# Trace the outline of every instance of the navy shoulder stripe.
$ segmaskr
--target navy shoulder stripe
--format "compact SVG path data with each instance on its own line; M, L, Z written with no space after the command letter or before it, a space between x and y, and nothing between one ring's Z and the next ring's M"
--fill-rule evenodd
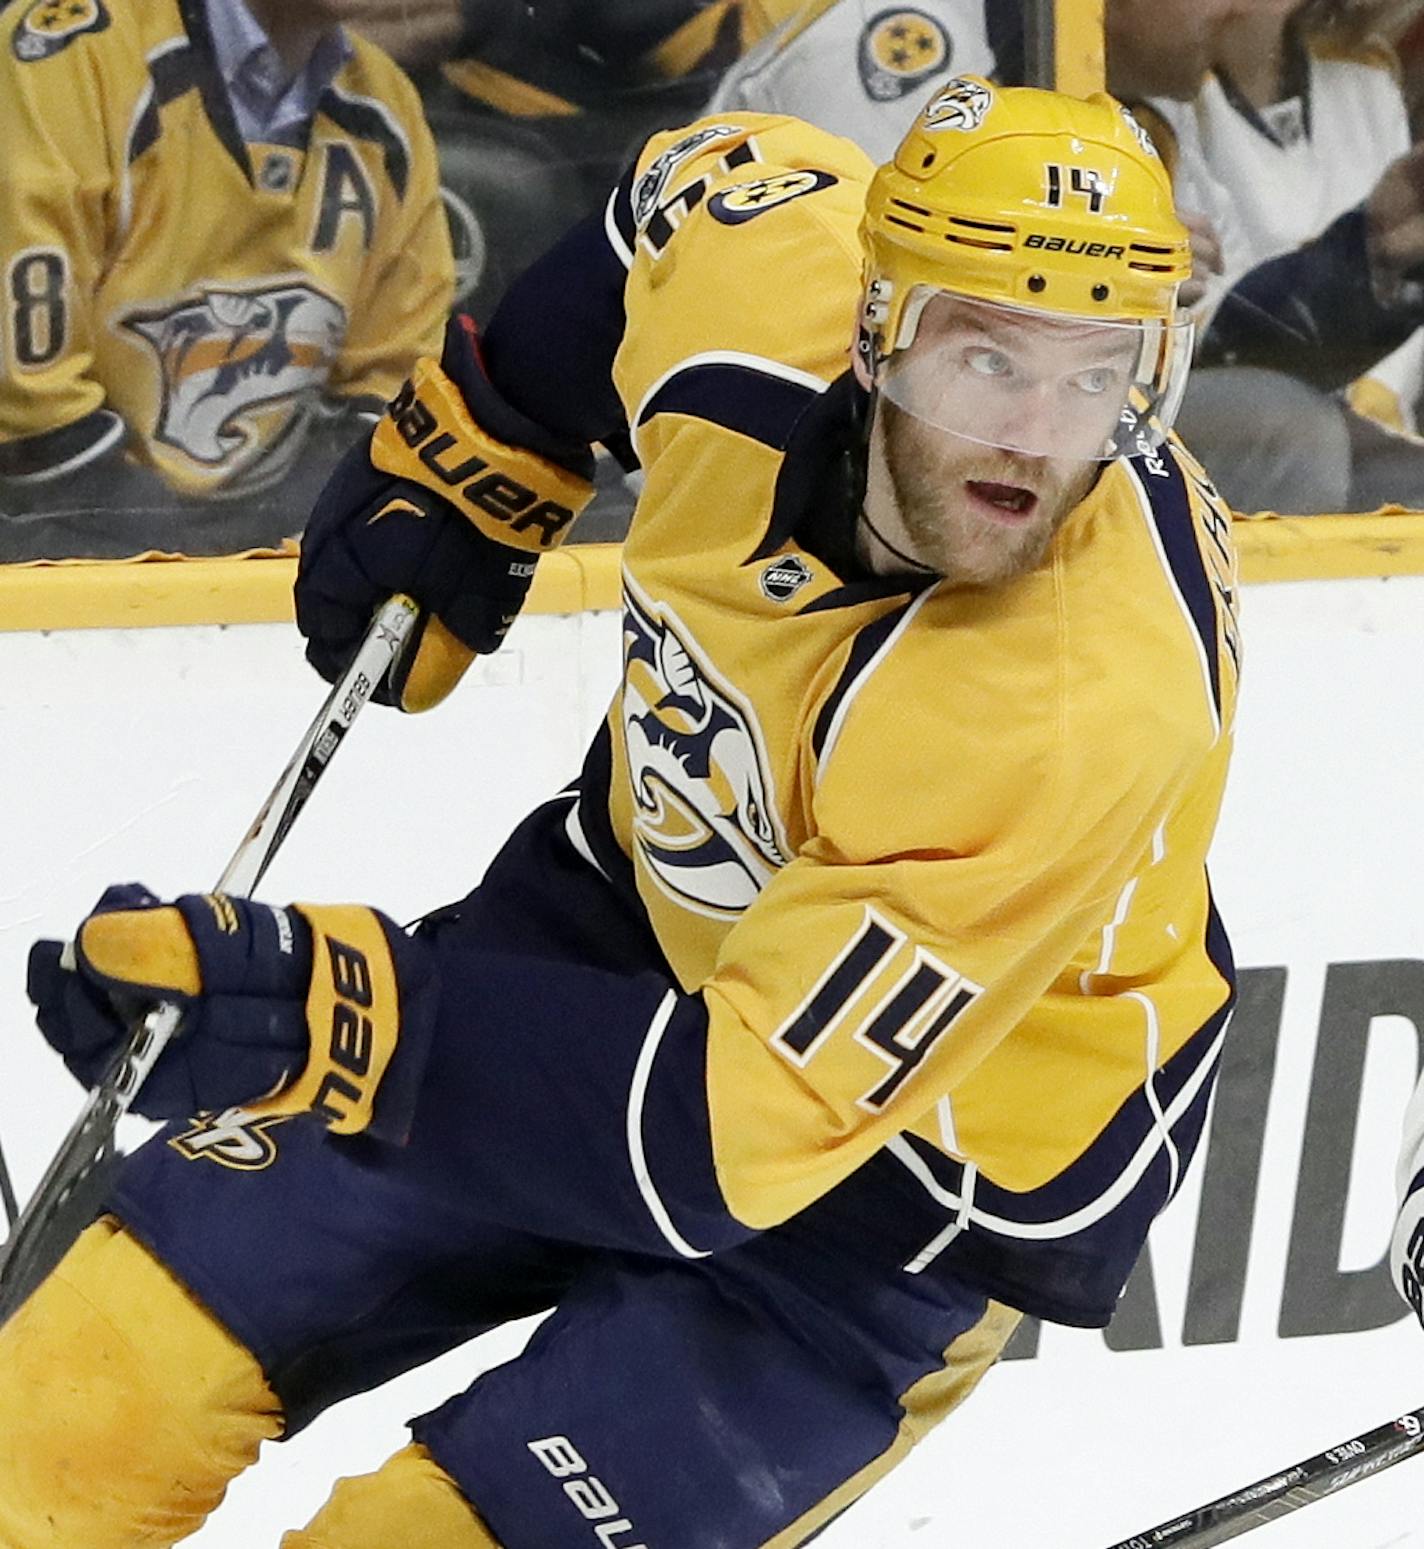
M373 104L359 98L346 96L333 86L328 88L321 98L320 111L349 134L376 144L381 151L388 176L398 198L404 200L410 176L410 156L406 144L394 130L384 114Z
M613 226L626 248L631 253L637 237L637 232L632 209L632 190L636 169L636 165L630 165L616 186L610 200L609 211Z
M902 620L906 612L916 599L910 597L902 607L894 609L862 628L855 637L846 663L834 687L817 715L812 734L812 746L815 756L819 759L840 705L856 683L862 673Z
M793 428L809 404L819 396L818 390L804 382L758 369L754 364L722 360L692 361L661 384L643 405L638 420L639 427L661 413L681 413L720 425L784 452Z
M1179 463L1166 447L1150 460L1139 456L1130 461L1138 484L1146 496L1146 504L1174 580L1202 643L1217 717L1222 709L1216 594L1198 544L1185 477Z
M160 131L159 109L200 85L198 61L191 44L183 44L150 57L149 66L152 92L131 136L127 160L132 163L157 141Z

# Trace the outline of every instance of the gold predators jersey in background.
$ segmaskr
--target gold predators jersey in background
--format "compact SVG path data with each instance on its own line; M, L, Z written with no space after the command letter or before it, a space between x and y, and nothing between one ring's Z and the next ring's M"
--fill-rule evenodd
M852 558L859 392L846 369L860 289L859 219L871 166L854 146L793 120L733 113L654 140L607 210L607 236L627 267L627 326L613 373L647 480L625 550L625 679L607 722L607 807L586 779L574 836L628 873L682 987L701 991L709 1012L708 1084L717 1179L734 1215L757 1228L788 1219L887 1146L912 1182L948 1208L950 1225L925 1262L963 1233L1002 1300L1068 1322L1105 1323L1152 1217L1172 1193L1199 1134L1232 992L1231 955L1211 902L1205 861L1227 771L1238 659L1230 521L1202 471L1180 446L1109 465L1032 574L987 591L868 579Z
M5 282L0 354L0 473L58 477L106 452L127 426L133 451L180 491L204 494L262 487L281 477L299 447L304 419L318 399L388 398L421 351L437 353L453 285L453 261L437 183L435 152L413 88L391 60L360 39L323 95L305 147L243 143L215 62L201 0L78 0L70 6L27 0L9 7L0 25L4 75L0 120L6 170L0 180L0 262Z

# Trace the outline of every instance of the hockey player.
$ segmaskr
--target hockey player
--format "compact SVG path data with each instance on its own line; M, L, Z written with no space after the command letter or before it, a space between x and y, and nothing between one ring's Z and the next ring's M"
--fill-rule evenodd
M511 290L479 348L459 319L326 490L304 544L297 605L313 662L329 671L388 588L410 589L428 611L416 654L392 693L409 710L434 702L503 633L535 566L585 499L589 443L628 425L647 476L626 549L624 680L578 781L520 825L475 891L406 934L372 909L111 892L78 930L75 970L53 942L33 949L30 986L46 1036L90 1082L139 1005L178 995L188 1028L155 1068L137 1106L176 1121L128 1159L107 1213L0 1333L0 1540L10 1549L153 1549L191 1532L266 1438L291 1434L327 1405L510 1318L552 1309L525 1352L414 1423L414 1443L370 1477L345 1483L287 1549L580 1549L591 1544L785 1549L813 1538L972 1390L1025 1312L1079 1326L1106 1324L1154 1216L1177 1189L1200 1133L1233 992L1231 958L1203 865L1228 765L1238 651L1230 525L1202 470L1167 434L1191 349L1176 297L1190 260L1163 166L1124 108L960 77L943 86L878 172L849 144L790 119L731 113L652 140L599 219L578 227Z
M393 63L370 45L313 17L311 6L240 0L157 0L149 5L34 0L9 6L0 27L0 139L7 163L0 185L0 268L5 282L0 355L0 513L82 512L53 535L79 553L102 556L183 545L200 500L242 496L222 508L216 547L271 540L298 530L324 473L363 428L362 407L378 410L422 352L437 349L453 286L453 255L438 189L434 147L413 88ZM0 524L0 558L27 558L49 528ZM268 513L253 496L283 483L289 500L307 479L307 501ZM188 516L158 527L152 512L185 502Z

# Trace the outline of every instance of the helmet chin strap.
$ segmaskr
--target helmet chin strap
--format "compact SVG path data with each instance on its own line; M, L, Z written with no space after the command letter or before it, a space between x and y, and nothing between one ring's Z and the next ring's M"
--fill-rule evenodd
M864 437L862 454L865 474L857 520L857 548L862 551L862 557L876 574L899 574L908 573L926 576L938 575L934 568L906 553L886 536L869 514L870 470L876 455L872 442L879 398L877 390L872 386L868 394L864 419ZM876 563L876 548L896 563L888 567ZM887 467L880 481L882 488L890 483ZM879 456L884 463L883 446Z
M901 551L877 528L863 505L857 517L858 533L866 535L898 563L894 569L887 571L871 562L871 567L878 574L900 573L903 569L919 575L929 576L938 574L935 570Z

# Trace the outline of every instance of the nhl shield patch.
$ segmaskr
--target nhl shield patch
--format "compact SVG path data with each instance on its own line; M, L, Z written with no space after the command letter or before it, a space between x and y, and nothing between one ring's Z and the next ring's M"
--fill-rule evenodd
M917 9L883 10L867 22L858 42L858 71L866 94L874 101L892 101L900 99L949 66L952 54L952 41L941 21Z
M812 579L812 571L799 556L793 554L773 561L763 570L759 579L761 591L772 601L784 602L789 600Z
M33 62L54 56L81 34L104 31L110 24L109 14L102 0L34 0L17 25L12 36L12 50L16 58L24 62Z

